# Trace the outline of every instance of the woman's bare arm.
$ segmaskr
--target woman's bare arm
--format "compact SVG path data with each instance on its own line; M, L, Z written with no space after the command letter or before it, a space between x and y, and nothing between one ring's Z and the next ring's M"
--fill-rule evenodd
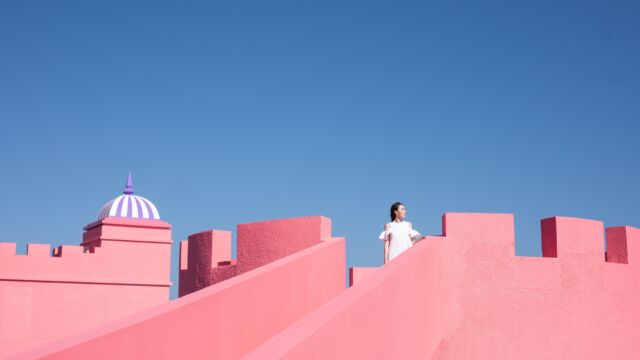
M385 240L384 243L384 264L387 264L388 260L389 245L389 241L387 240Z
M384 264L387 264L388 260L388 256L390 240L390 235L386 233L386 237L384 241ZM389 225L387 224L386 223L384 228L385 232L388 231Z

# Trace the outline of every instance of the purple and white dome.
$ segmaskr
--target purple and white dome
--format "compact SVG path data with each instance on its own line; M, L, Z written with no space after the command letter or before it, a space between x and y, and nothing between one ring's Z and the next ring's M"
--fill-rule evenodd
M123 194L108 202L100 209L98 216L98 220L99 220L109 217L118 217L144 219L160 219L159 213L156 207L152 202L145 198L134 194L131 172L129 173L126 186Z

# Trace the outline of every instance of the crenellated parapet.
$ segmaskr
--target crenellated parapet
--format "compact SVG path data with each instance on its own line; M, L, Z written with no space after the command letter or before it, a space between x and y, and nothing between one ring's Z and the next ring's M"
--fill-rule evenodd
M611 262L627 264L634 261L640 263L640 249L638 233L639 229L629 226L609 227L605 229L603 222L595 220L569 217L552 217L541 220L541 246L543 258L555 258L566 263L573 262L585 263L594 262L600 263ZM449 238L466 238L464 242L457 243L457 247L472 248L480 245L492 248L494 252L494 259L515 257L514 217L510 214L446 213L443 217L443 235Z
M606 258L608 262L624 264L628 264L631 261L634 265L640 263L640 229L628 226L619 226L617 227L611 227L606 229L607 247Z
M639 230L633 227L625 226L609 227L605 229L601 221L577 218L561 217L553 217L541 220L542 246L543 257L551 257L558 258L562 261L574 261L579 263L590 262L604 262L622 264L640 264L640 243Z
M553 217L541 220L541 231L542 253L543 257L550 257L559 258L565 261L572 260L584 262L605 262L604 237L604 227L602 222L593 220L567 217Z
M110 284L157 286L168 288L171 284L169 280L170 269L171 225L161 220L143 220L119 218L107 218L89 225L85 228L82 245L60 245L52 250L50 244L28 244L26 255L16 255L16 243L0 243L0 281L13 281Z
M442 245L445 252L441 285L442 296L454 306L446 306L442 312L443 338L434 356L433 360L448 359L454 355L462 357L491 358L493 354L500 353L505 358L515 359L534 358L638 358L640 351L636 341L640 331L640 311L637 306L640 299L640 230L629 226L606 228L601 221L568 217L553 217L541 220L541 239L542 257L516 256L513 250L514 235L513 216L503 214L448 214L444 216L446 235Z
M447 213L443 217L443 236L429 236L387 264L378 268L351 268L351 281L355 284L313 314L297 322L254 350L245 359L299 359L316 358L319 353L324 358L418 358L437 360L466 359L640 359L640 353L640 269L639 262L640 230L629 226L606 228L607 255L605 260L605 229L601 221L561 217L545 219L541 221L543 257L515 256L514 215L495 214Z
M0 243L0 262L4 266L0 266L0 281L32 281L55 282L96 282L84 271L75 271L84 269L89 264L85 255L93 257L93 254L85 253L84 246L62 245L52 249L50 244L37 244L31 243L27 244L27 250L25 255L16 255L16 243Z
M0 356L22 349L47 340L169 301L171 246L171 224L158 220L107 217L86 226L84 230L82 243L78 245L61 245L52 249L50 244L28 243L26 255L16 255L16 243L0 243L0 306L5 314L11 314L0 318Z

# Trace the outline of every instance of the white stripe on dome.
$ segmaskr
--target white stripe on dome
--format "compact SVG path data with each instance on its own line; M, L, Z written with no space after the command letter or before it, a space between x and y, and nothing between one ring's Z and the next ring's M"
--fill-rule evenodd
M131 196L131 199L130 199L132 203L131 207L132 211L131 213L131 217L136 218L140 217L139 216L138 211L138 201L136 197L137 196Z
M140 197L141 200L145 208L147 208L148 216L149 219L153 219L153 212L151 207L149 204L150 202L146 199L142 197Z
M149 213L148 208L143 200L143 198L139 196L136 196L137 200L140 202L140 206L142 210L142 218L148 219L149 217Z
M119 204L123 201L124 195L121 195L116 198L115 198L113 203L108 214L108 216L118 216L117 213L117 211Z
M153 203L146 199L144 199L149 205L153 213L153 218L156 219L160 219L159 213L157 209Z
M128 217L128 206L130 199L130 195L125 195L123 199L123 203L119 216L122 217Z

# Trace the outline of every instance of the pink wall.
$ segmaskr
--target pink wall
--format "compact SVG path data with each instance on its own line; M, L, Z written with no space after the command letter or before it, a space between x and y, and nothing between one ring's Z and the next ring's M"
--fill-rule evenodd
M452 305L445 314L444 323L447 327L438 351L433 359L469 359L473 358L514 359L544 358L551 359L640 359L640 353L640 255L633 252L640 243L640 231L626 226L626 241L629 245L629 264L605 262L604 251L604 228L602 222L576 218L554 217L542 221L542 245L545 256L557 254L557 258L517 257L513 255L513 217L509 215L467 214L445 214L447 245L445 251L451 260L450 266L444 268L445 295L451 299ZM609 238L609 242L614 243L621 240Z
M331 237L331 220L321 216L306 217L272 220L237 225L237 261L231 259L231 235L230 231L210 230L188 236L188 240L181 242L181 254L179 296L183 296L206 287L256 268L319 243Z
M180 246L179 297L181 297L214 284L232 277L237 274L237 268L235 260L231 260L231 234L229 231L209 230L188 236L188 240L181 241Z
M542 244L547 257L514 257L513 215L503 214L474 214L448 213L443 218L444 238L430 237L371 275L364 278L320 308L253 351L246 359L398 358L465 359L640 359L640 230L630 227L608 229L610 257L618 262L605 262L602 222L591 220L555 217L542 221ZM623 254L629 260L627 265L621 260Z
M311 216L298 218L273 220L237 225L237 241L238 273L240 274L271 262L309 247L331 237L331 220L322 216Z
M349 286L353 286L357 283L359 283L365 278L373 274L380 267L351 267L349 270Z
M84 252L84 246L61 245L52 252L49 244L28 244L27 255L16 255L16 243L0 243L0 357L48 340L83 329L169 301L170 274L171 227L168 223L157 220L142 220L107 218L87 226L83 243L89 252Z
M333 238L261 267L171 302L54 342L18 355L17 358L74 359L107 359L122 358L145 359L149 358L188 359L202 358L231 359L240 357L344 290L345 268L345 238Z
M18 358L44 357L53 359L108 358L237 358L243 356L247 359L301 358L306 359L344 358L516 359L640 359L640 229L628 227L607 228L608 248L605 262L604 229L602 222L583 219L556 217L542 220L542 245L544 257L518 257L514 255L513 215L448 213L443 218L443 236L426 238L382 268L354 275L355 285L344 291L344 240L328 240L172 302L49 344L22 354ZM276 243L277 237L265 236Z
M439 288L443 238L432 237L417 244L410 251L396 258L387 265L370 274L311 314L271 339L243 359L428 359L436 348L441 338L441 331L439 319L442 309Z

